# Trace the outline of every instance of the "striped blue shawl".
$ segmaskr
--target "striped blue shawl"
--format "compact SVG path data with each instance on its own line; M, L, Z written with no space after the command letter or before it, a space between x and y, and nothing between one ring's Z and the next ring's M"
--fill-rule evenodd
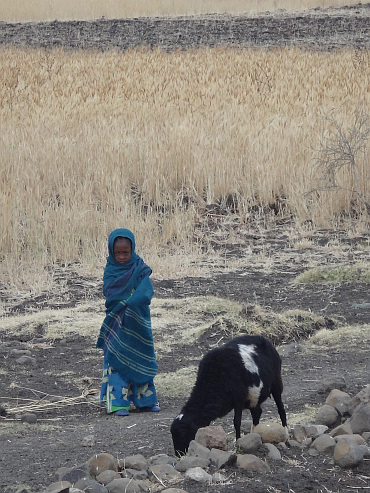
M106 296L106 316L102 325L96 347L103 349L106 362L114 368L125 380L139 385L147 383L153 379L157 372L157 365L155 356L151 324L150 310L149 306L153 295L153 288L149 277L152 271L134 251L134 240L133 243L133 254L125 270L121 264L112 269L112 259L108 257L105 273L104 291ZM119 277L105 275L116 271ZM122 234L116 236L130 237Z

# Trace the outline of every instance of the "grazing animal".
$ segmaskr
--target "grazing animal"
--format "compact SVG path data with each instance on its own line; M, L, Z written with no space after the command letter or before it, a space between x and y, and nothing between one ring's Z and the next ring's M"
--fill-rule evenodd
M268 397L272 395L276 403L282 425L286 426L286 415L281 396L283 389L281 374L281 360L279 354L269 341L262 336L244 335L235 338L224 345L209 351L200 362L196 382L187 402L171 425L171 431L175 453L179 456L187 452L190 441L194 439L198 429L207 426L215 419L224 416L234 409L234 425L236 433L236 439L240 438L241 421L243 409L250 409L254 426L258 424L262 413L261 405Z

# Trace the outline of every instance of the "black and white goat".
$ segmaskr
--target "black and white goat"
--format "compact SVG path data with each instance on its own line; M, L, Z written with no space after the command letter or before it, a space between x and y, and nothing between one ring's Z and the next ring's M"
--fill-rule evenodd
M272 394L277 406L282 425L286 426L286 415L281 396L283 389L281 374L281 360L279 354L270 342L262 336L244 335L235 338L224 345L209 351L200 362L196 382L189 399L171 425L171 431L175 451L178 456L187 452L190 441L194 439L198 429L207 426L215 419L224 416L234 409L234 425L236 433L236 439L240 438L240 433L242 414L243 409L250 409L254 426L258 424L262 413L261 404Z

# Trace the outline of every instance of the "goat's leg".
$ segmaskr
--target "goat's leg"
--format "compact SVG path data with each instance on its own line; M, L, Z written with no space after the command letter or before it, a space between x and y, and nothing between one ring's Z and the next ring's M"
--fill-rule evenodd
M253 424L252 429L253 431L253 427L258 425L259 423L262 412L262 409L260 405L258 403L256 407L250 408L250 410L252 417Z
M286 413L285 410L284 405L282 401L281 395L281 391L280 389L281 387L278 388L277 389L275 385L271 390L271 392L277 406L278 412L283 426L286 427L287 425Z
M241 429L242 411L244 409L240 406L238 406L234 408L234 426L236 434L236 440L238 440L240 438L241 434Z

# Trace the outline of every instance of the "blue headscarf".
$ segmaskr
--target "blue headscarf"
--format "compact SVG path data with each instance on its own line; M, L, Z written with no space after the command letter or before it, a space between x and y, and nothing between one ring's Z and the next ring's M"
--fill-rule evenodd
M135 239L133 234L129 229L120 228L113 231L108 238L108 256L103 278L103 292L106 298L106 316L101 328L96 347L103 348L106 362L125 377L126 381L130 381L140 384L149 382L155 375L157 371L157 365L154 350L149 307L153 293L153 288L149 277L152 271L135 251ZM132 246L132 253L129 261L123 265L114 259L114 242L118 237L130 239Z
M111 232L108 239L108 256L103 278L103 292L106 297L108 293L108 287L116 280L126 275L130 276L135 268L140 262L141 259L135 251L135 239L134 235L130 230L123 228L118 228ZM126 264L122 264L115 260L114 253L114 243L117 238L125 238L130 240L132 247L132 251L130 259Z

